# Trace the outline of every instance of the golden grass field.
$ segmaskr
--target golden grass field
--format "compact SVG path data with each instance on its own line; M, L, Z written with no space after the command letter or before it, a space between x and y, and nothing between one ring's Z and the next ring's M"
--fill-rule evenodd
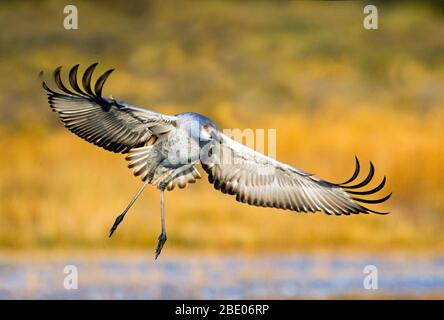
M362 28L362 5L358 2L241 2L151 2L79 3L79 30L66 31L62 27L64 5L56 1L43 1L37 5L30 2L3 2L0 6L0 151L0 248L38 248L69 247L105 249L111 247L154 249L160 227L158 191L148 187L111 240L107 235L114 220L140 186L140 181L133 177L122 156L106 152L79 139L67 131L48 107L37 73L43 69L46 79L57 65L68 67L80 62L83 68L95 61L101 62L99 69L117 68L103 92L126 102L170 114L191 111L207 114L222 128L273 128L277 130L277 159L333 182L345 181L354 171L354 155L358 156L366 170L370 159L376 166L377 184L385 174L388 180L387 192L393 191L393 197L379 209L391 211L387 216L367 215L340 217L318 214L301 214L246 206L214 190L200 169L204 179L186 189L166 194L167 250L246 251L304 251L314 249L444 252L444 93L444 23L442 9L426 5L382 5L379 31L367 31Z

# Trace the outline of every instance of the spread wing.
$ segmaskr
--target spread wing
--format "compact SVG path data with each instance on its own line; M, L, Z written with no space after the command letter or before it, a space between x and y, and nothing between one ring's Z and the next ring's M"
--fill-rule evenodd
M152 136L157 136L167 133L175 128L176 117L164 115L144 109L128 105L113 99L102 98L102 88L113 69L107 71L99 77L92 88L91 83L92 75L98 63L94 63L86 69L82 77L81 87L77 81L78 64L69 71L69 89L62 81L60 72L61 67L54 70L54 78L58 91L51 90L46 83L42 83L43 87L47 92L49 104L53 111L57 112L66 127L82 139L110 151L124 153L128 152L131 148L143 146Z
M391 194L379 199L373 200L362 198L362 196L374 194L383 188L386 181L385 176L381 183L374 189L366 191L359 190L372 180L374 173L374 168L371 162L369 174L365 180L355 185L349 185L358 177L360 166L356 157L356 169L351 179L341 184L336 184L325 181L261 154L239 143L220 133L220 142L213 142L208 153L209 157L202 162L202 166L208 174L209 182L214 184L215 189L236 196L237 201L257 206L277 208L302 212L311 212L322 211L328 214L345 215L371 212L381 214L385 213L372 210L363 206L361 203L380 203L387 200Z

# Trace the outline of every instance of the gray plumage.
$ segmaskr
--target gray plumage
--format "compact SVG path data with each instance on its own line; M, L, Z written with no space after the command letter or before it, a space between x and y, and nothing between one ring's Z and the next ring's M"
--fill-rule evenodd
M113 70L108 70L95 81L94 89L91 85L92 75L98 63L88 66L82 77L80 86L78 80L78 64L69 71L69 89L61 80L61 66L54 71L54 79L59 91L54 91L43 81L43 87L47 92L49 104L70 131L85 140L109 151L127 154L128 166L143 181L143 185L122 214L118 216L110 232L110 237L124 217L130 207L148 184L154 184L161 192L161 214L162 230L156 252L157 259L166 240L164 217L164 190L172 190L177 186L182 189L189 183L193 183L202 177L196 167L199 162L208 174L209 182L221 192L235 196L237 201L263 207L270 207L301 212L313 212L322 211L328 214L345 215L361 213L371 213L386 214L364 207L362 203L380 203L386 201L392 194L373 200L362 197L374 194L384 187L386 178L376 187L365 192L361 189L373 179L374 167L371 162L368 176L362 182L353 185L360 172L360 164L356 157L356 170L349 180L341 184L335 184L317 178L300 170L259 153L237 142L220 132L211 120L201 115L191 112L169 116L119 102L112 98L103 98L102 93L103 85Z
M379 203L388 199L391 194L381 199L373 200L355 197L352 195L361 195L372 194L380 190L385 184L385 177L379 186L370 191L352 191L368 184L374 176L374 168L371 162L369 176L360 185L348 185L358 176L360 167L358 160L356 158L356 170L353 179L344 184L334 184L317 178L311 175L252 150L220 133L222 143L215 143L213 156L208 158L207 162L202 166L209 175L209 180L217 190L236 196L236 200L245 203L256 206L277 208L301 212L312 212L323 211L328 214L345 215L370 212L384 214L362 206L357 202L368 203ZM225 159L231 159L228 164L221 160L221 157Z

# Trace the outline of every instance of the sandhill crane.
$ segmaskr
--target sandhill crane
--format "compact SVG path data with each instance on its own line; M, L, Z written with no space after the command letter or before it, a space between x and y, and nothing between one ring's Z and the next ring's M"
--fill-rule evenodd
M387 214L364 207L361 203L372 204L381 203L387 200L392 194L376 199L361 197L374 194L381 190L386 182L386 178L376 187L367 191L361 191L374 177L374 167L371 161L368 176L361 182L353 185L360 172L360 165L357 157L355 171L351 178L343 183L337 184L326 181L257 152L223 134L209 118L196 113L188 112L171 116L158 113L134 106L102 96L102 88L113 69L107 71L99 77L92 89L91 78L98 63L94 63L85 70L80 87L77 77L79 65L72 67L69 72L70 89L62 82L61 67L56 68L53 74L58 91L51 90L44 80L42 84L47 93L49 104L53 111L57 112L66 128L81 138L109 151L127 154L128 167L134 169L134 175L141 177L142 185L123 212L118 216L110 230L109 237L113 234L131 207L148 184L156 186L160 191L161 223L161 231L155 253L156 260L167 239L165 227L164 200L164 190L173 190L176 186L183 188L189 183L193 183L201 177L196 165L200 162L214 188L224 193L236 196L237 201L260 207L270 207L301 212L313 212L322 211L329 215L346 215L362 213Z

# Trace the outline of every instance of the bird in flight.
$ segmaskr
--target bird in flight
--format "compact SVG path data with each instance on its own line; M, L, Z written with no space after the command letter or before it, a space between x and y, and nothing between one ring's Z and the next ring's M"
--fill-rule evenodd
M91 79L98 63L94 63L85 70L79 83L78 74L79 64L72 67L68 75L69 86L65 85L61 76L61 66L55 69L53 75L57 90L51 89L44 80L42 86L46 90L50 107L57 113L67 129L83 139L106 150L127 155L128 167L133 169L134 175L141 178L142 185L125 209L116 219L110 230L109 237L113 234L131 207L149 183L160 189L161 229L155 254L156 260L167 239L165 225L164 202L164 192L172 190L177 186L183 189L187 184L195 182L202 177L196 167L199 163L208 175L209 182L218 190L226 194L233 195L237 201L260 207L269 207L300 212L316 212L321 211L329 215L346 215L362 213L388 214L368 208L363 204L375 204L385 202L392 194L372 200L366 197L381 190L386 182L385 176L379 185L370 190L362 190L374 177L374 167L371 161L369 173L363 181L355 183L360 171L360 164L357 157L355 170L351 178L340 184L328 182L262 154L236 141L218 130L214 122L202 115L190 112L173 115L165 115L118 101L113 98L103 98L102 89L107 79L114 69L108 70L98 77L93 87Z

